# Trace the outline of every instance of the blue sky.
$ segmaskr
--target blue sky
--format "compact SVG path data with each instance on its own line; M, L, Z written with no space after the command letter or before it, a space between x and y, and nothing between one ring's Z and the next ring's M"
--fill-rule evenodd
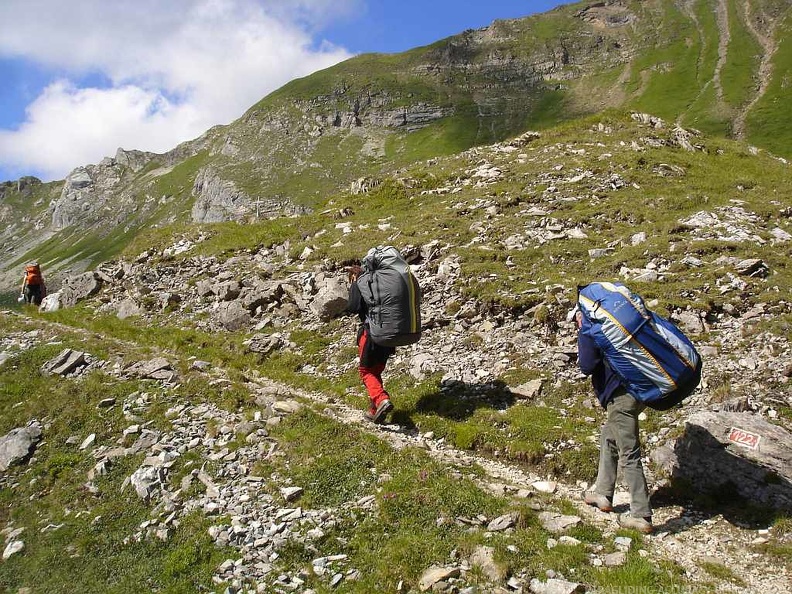
M399 52L502 19L543 12L563 3L557 0L516 1L385 0L115 0L1 0L0 5L0 147L0 181L33 174L45 180L62 179L76 166L97 162L115 154L117 147L163 152L217 124L230 123L262 97L289 81L363 52Z

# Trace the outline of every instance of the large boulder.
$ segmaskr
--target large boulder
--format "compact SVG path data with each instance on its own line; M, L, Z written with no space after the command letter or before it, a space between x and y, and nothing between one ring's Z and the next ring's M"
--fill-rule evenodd
M34 421L25 427L14 429L4 436L0 438L0 471L5 471L13 464L21 461L27 458L32 452L36 444L40 441L42 431L41 426L38 422Z
M72 307L79 301L95 294L101 289L102 283L100 276L94 272L87 272L85 273L67 278L63 283L61 290L60 302L63 307Z
M47 295L42 301L39 310L44 313L58 311L61 307L61 292L60 291Z
M319 288L318 293L310 305L311 309L321 320L326 321L331 319L344 312L347 306L349 293L345 283L340 279L327 279Z
M247 328L251 321L250 312L241 305L239 301L233 301L229 302L221 302L214 315L215 321L226 330L235 331Z
M142 315L145 311L133 298L125 298L118 304L116 316L120 319L126 319L130 317L138 316Z
M65 376L72 373L78 372L89 363L86 358L86 353L66 348L55 357L44 364L41 369L43 374Z
M652 458L672 480L680 480L703 493L734 492L753 503L780 509L792 509L792 434L752 413L742 412L700 412L689 417L685 423L684 433L674 441L652 452Z
M250 286L243 289L239 296L239 301L245 309L251 312L255 311L259 307L266 306L272 303L279 303L285 292L284 286L278 281L262 281L256 278Z

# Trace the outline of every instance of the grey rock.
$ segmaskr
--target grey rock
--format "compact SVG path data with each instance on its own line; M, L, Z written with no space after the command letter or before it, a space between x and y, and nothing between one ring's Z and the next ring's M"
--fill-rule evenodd
M214 286L213 292L220 301L230 301L239 297L241 290L241 284L235 280L228 280L230 281L221 282Z
M60 293L60 302L63 307L71 307L81 300L85 299L94 295L101 289L102 283L99 276L96 272L88 272L75 276L69 277L64 280Z
M473 552L469 560L470 565L479 567L482 572L490 582L498 583L504 580L506 576L506 568L500 565L496 562L494 557L495 551L494 547L478 545Z
M195 199L192 211L192 220L196 223L214 223L241 219L251 212L252 204L252 199L236 187L233 182L222 179L218 173L208 166L201 170L196 177L192 190Z
M518 398L529 400L532 400L540 395L543 383L543 380L539 379L535 379L524 383L514 388L510 388L511 393L515 395Z
M692 415L685 421L683 434L676 440L652 451L652 458L672 480L680 480L705 493L718 491L730 484L744 497L753 503L784 509L792 508L792 434L781 427L767 422L758 415L736 412L700 412Z
M635 282L645 282L649 283L656 282L660 279L660 276L656 270L643 270L631 280Z
M418 353L410 360L409 367L409 373L417 379L421 380L425 378L427 374L436 372L438 369L438 363L435 357L428 353Z
M250 325L251 319L249 312L237 301L221 303L214 315L215 320L225 329L231 331L237 331L246 328Z
M12 465L22 461L28 457L32 452L36 444L40 441L42 432L41 425L37 422L31 422L28 426L21 428L17 428L12 430L0 439L0 471L5 471Z
M135 300L131 298L126 298L119 303L116 315L119 319L125 319L136 316L142 315L146 310L142 309Z
M505 530L514 526L519 518L519 514L517 512L513 512L494 519L487 525L487 530L492 532Z
M263 355L267 355L279 349L284 345L284 341L281 336L274 334L270 335L266 334L257 334L244 342L250 352L258 353Z
M596 259L608 256L613 252L613 248L593 248L588 250L588 254L591 259Z
M25 547L24 542L20 540L11 540L7 545L4 550L2 556L2 560L8 560L10 557L23 551Z
M138 496L145 501L149 501L152 497L155 491L161 482L160 469L150 466L142 466L130 476L130 482L134 488Z
M552 578L544 582L534 578L529 585L530 592L534 594L573 594L585 591L585 587L581 584L560 579Z
M244 288L240 294L239 301L245 309L252 312L257 308L281 301L286 292L284 285L278 281L263 281L256 279L252 284L252 286Z
M460 575L460 567L438 567L434 566L424 571L424 572L419 580L418 586L420 591L424 592L430 589L437 583Z
M746 259L737 263L736 270L741 276L757 276L762 277L768 275L768 269L765 263L760 259Z
M80 450L84 450L88 448L94 444L96 437L96 433L92 433L86 437L84 441L80 444L79 448Z
M62 308L61 297L61 292L60 291L53 293L49 294L43 299L39 308L39 311L45 313L57 311Z
M171 379L174 375L173 367L169 361L161 356L151 360L138 362L128 367L125 371L127 375L143 379Z
M212 365L210 362L201 360L194 360L191 364L190 369L194 370L199 371L205 372L211 369Z
M554 481L536 481L531 484L531 488L538 492L550 494L554 493L557 489L558 484Z
M116 164L122 167L129 168L132 172L137 172L144 168L156 155L152 153L136 150L126 150L119 148L116 153L115 158Z
M607 567L615 567L623 565L627 561L627 556L625 552L619 551L614 553L606 554L603 558L603 564Z
M777 242L781 242L781 243L785 242L792 241L792 235L779 227L775 227L775 228L771 230L771 234Z
M311 304L311 309L321 320L326 321L338 316L346 310L349 292L344 282L339 279L328 279L320 288L318 293Z
M697 312L691 311L683 311L671 317L671 321L678 325L684 332L692 334L700 334L705 331L705 327L702 318Z
M272 407L273 411L283 414L292 414L298 412L302 409L302 405L298 402L294 400L279 400L272 403Z
M296 500L300 498L303 493L303 488L297 487L291 486L293 487L285 487L280 489L281 494L287 502L291 502Z
M581 522L581 518L577 516L568 516L553 512L542 512L538 514L540 522L545 529L551 532L556 533L563 532L569 528L576 526Z
M45 363L42 367L42 372L47 374L64 376L77 370L81 367L87 365L85 353L67 348L62 351L56 357Z
M197 282L195 286L195 290L200 297L206 297L210 296L214 294L214 284L212 280L208 279L204 279Z

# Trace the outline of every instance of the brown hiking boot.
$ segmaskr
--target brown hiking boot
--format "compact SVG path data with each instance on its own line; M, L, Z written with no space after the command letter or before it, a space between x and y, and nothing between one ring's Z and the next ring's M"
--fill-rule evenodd
M376 424L382 423L389 412L393 409L393 406L389 399L385 399L375 408L371 408L363 415L366 419Z
M647 518L635 517L628 513L623 513L618 515L618 524L624 528L636 530L645 534L649 534L653 532L653 526L651 521L651 517Z
M611 512L613 509L611 500L605 496L595 492L596 491L586 491L583 495L583 499L586 504L596 507L604 512Z

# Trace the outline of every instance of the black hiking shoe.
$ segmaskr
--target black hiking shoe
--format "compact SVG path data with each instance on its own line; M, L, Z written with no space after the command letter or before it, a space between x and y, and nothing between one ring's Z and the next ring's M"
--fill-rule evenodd
M375 409L373 408L368 410L364 415L365 418L373 423L378 424L382 423L387 415L393 408L393 406L389 399L385 399Z

